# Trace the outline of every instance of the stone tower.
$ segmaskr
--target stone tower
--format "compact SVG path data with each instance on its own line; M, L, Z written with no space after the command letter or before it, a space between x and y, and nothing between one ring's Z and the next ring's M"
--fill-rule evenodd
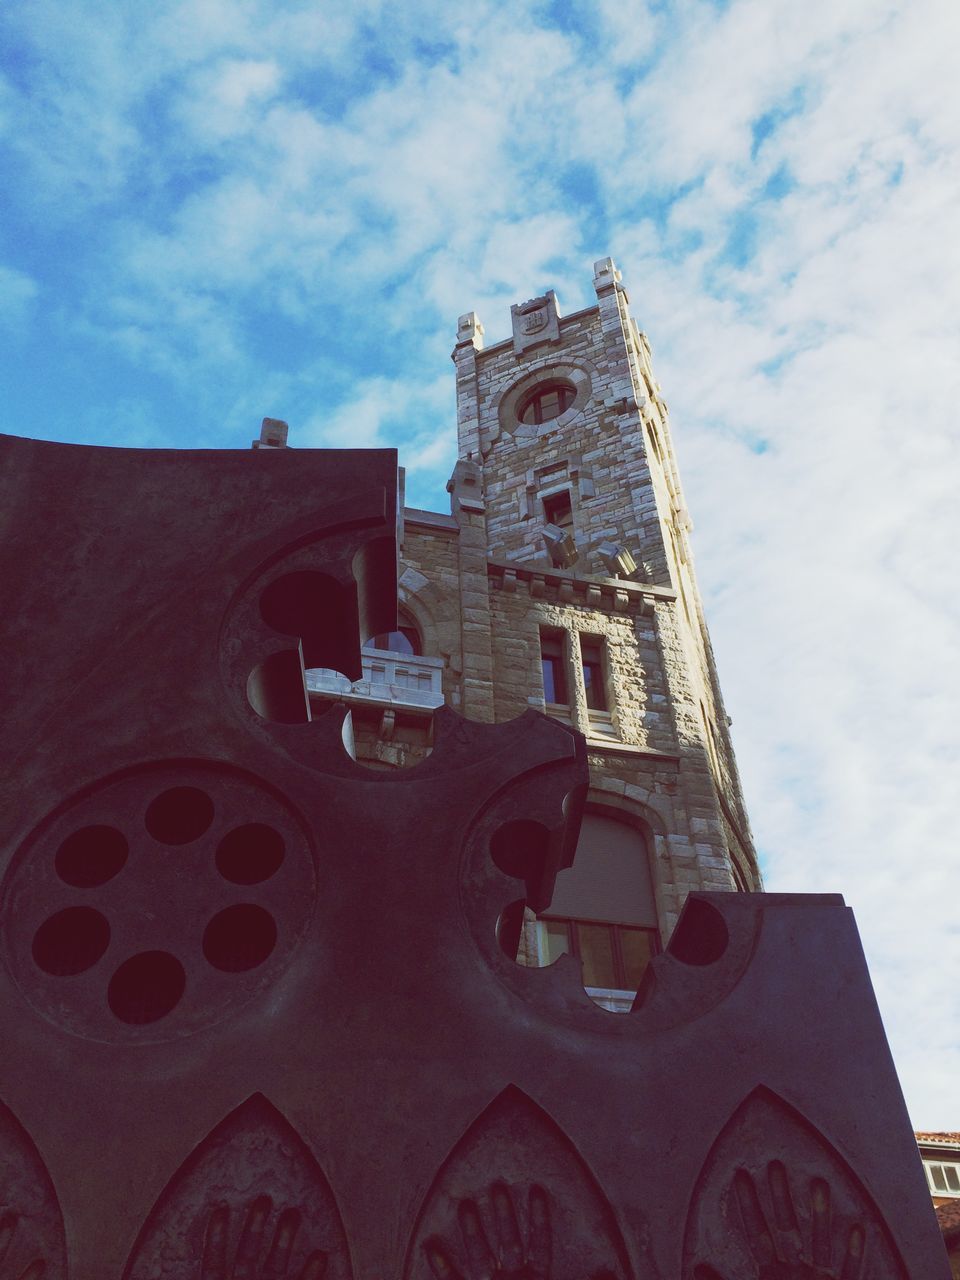
M575 867L561 874L551 907L536 920L528 909L519 962L545 965L567 950L581 957L586 987L611 1010L628 1008L648 958L666 945L688 890L759 890L760 880L690 554L689 527L671 444L666 407L652 372L648 342L631 317L619 270L606 258L595 266L596 306L563 318L554 292L512 307L512 337L486 347L476 314L460 317L455 358L460 455L450 482L451 514L404 509L399 631L367 644L362 682L311 673L313 697L348 696L358 759L383 767L415 764L429 752L431 711L443 701L475 721L503 722L534 708L581 731L588 740L591 786Z

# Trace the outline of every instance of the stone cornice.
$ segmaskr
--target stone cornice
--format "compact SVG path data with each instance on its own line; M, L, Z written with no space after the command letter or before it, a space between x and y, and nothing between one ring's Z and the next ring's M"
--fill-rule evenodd
M533 597L556 593L561 603L584 603L589 607L622 612L631 606L645 613L650 613L656 600L676 601L676 593L673 589L653 584L596 576L582 578L565 571L490 560L488 564L488 575L500 580L501 589L508 591L516 590L518 584L523 583Z

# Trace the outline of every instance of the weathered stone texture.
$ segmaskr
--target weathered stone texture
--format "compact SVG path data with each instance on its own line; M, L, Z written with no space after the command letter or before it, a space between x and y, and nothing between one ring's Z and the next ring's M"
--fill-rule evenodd
M559 317L553 298L535 299L515 311L514 322L542 310L550 321L539 330L483 348L483 328L472 314L462 317L455 352L460 458L450 485L452 516L407 511L400 579L400 606L422 631L426 652L444 657L444 699L475 720L503 722L545 705L541 666L541 630L563 636L570 704L556 712L586 734L590 746L591 796L605 807L620 807L647 830L661 931L666 940L690 889L757 888L759 879L717 677L690 558L689 524L671 443L667 409L652 369L648 342L631 318L619 274L610 262L596 264L597 307ZM568 492L578 560L566 569L552 563L541 536L545 521L544 497ZM578 667L580 636L603 641L608 716L590 713ZM559 416L538 426L519 420L526 399L550 379L568 384L573 400ZM596 548L605 542L628 548L639 566L630 580L614 580ZM388 751L411 764L426 747L409 731L395 735Z

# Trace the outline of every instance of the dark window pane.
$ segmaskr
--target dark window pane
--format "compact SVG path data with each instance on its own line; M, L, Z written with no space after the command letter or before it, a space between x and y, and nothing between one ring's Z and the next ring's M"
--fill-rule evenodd
M595 710L608 710L603 669L603 654L602 641L581 637L580 642L584 683L588 708Z
M553 656L544 656L541 661L542 667L545 703L567 704L568 700L562 658Z
M656 952L656 935L651 931L626 927L622 927L618 930L623 970L623 985L625 990L636 990L639 986L644 972L651 958Z
M603 678L602 667L598 664L584 662L583 671L587 705L589 709L600 710L607 710L607 704Z
M936 1190L946 1191L947 1189L942 1166L935 1164L930 1164L928 1167L930 1172L933 1185Z
M584 986L591 987L615 988L617 984L614 958L613 935L612 927L600 924L575 923L574 927L577 935L578 950L581 958Z
M420 654L420 637L414 628L404 626L395 631L376 635L366 642L363 648L371 648L415 656Z
M958 1170L956 1166L950 1165L944 1165L944 1172L947 1186L951 1191L960 1192L960 1177L958 1177Z
M570 527L573 522L571 499L569 491L564 491L547 497L543 499L544 512L547 522L555 525L561 528Z

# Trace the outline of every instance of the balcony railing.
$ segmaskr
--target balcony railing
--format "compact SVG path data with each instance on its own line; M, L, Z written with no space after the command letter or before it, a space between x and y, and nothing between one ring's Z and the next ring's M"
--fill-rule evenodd
M361 655L363 676L360 680L353 682L339 672L327 669L311 669L306 672L307 692L345 701L428 712L443 704L442 680L443 658L410 655L375 649L363 649Z

